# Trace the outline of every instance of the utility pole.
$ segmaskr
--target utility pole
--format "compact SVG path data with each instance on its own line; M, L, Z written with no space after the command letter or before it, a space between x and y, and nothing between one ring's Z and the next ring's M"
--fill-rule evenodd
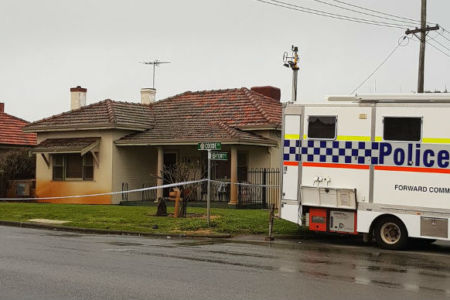
M283 58L284 66L293 70L292 87L292 101L295 102L297 101L297 92L298 72L299 68L298 63L299 59L298 52L298 47L292 45L291 52L292 50L291 56L286 52L284 53Z
M425 58L425 54L426 36L428 31L439 30L439 25L431 27L426 25L426 16L427 0L421 0L421 28L407 29L405 32L406 35L413 34L420 40L419 66L418 71L418 82L417 93L424 93L424 76ZM415 34L420 32L420 38Z
M152 87L154 90L155 86L155 72L156 66L157 68L160 64L164 64L169 63L171 62L165 61L153 60L155 61L143 62L140 63L148 65L153 65L153 70Z

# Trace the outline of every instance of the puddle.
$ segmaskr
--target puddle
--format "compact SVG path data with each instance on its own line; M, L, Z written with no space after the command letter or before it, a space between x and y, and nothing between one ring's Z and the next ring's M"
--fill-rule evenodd
M141 246L145 244L140 243L126 242L114 241L112 242L107 242L105 243L111 245L116 246Z

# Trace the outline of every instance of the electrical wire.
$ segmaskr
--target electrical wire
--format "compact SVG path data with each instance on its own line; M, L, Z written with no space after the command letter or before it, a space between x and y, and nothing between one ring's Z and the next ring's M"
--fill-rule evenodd
M444 35L438 31L436 32L442 37L448 41L450 41L450 39L448 38Z
M367 24L371 25L388 27L397 28L403 29L405 27L400 24L391 23L385 22L381 22L374 20L365 19L352 17L338 14L331 13L319 10L317 10L300 6L280 1L274 0L264 1L266 0L255 0L262 3L284 8L287 9L317 15L327 17L335 19L344 20L352 22Z
M407 40L408 40L409 43L409 38L405 35L403 36L401 36L398 41L396 46L394 48L388 55L375 69L371 74L354 89L349 93L352 94L353 94L363 85L383 66L396 51L399 47L408 45L406 44L402 45L402 41Z
M428 36L430 40L431 39L432 40L445 49L449 51L450 51L450 48L447 47L438 41L434 38L430 36Z
M392 14L387 13L380 11L372 9L370 9L360 6L342 1L338 0L331 0L338 3L353 7L367 11L368 11L396 18L405 20L420 24L421 22L420 20L412 19L413 18L404 17ZM434 24L436 23L428 22L426 23Z
M400 17L395 16L395 18L380 16L375 14L363 12L359 10L353 9L338 5L330 3L325 1L319 0L313 0L313 1L327 5L345 10L353 12L360 14L374 17L397 22L400 22L405 25L411 26L417 26L417 22L415 21L407 21L399 19ZM365 9L363 10L372 11L369 9ZM341 1L337 1L335 2L339 2ZM358 7L358 8L362 9L359 7Z
M450 54L448 53L447 53L436 46L428 41L425 42L435 49L448 57L450 57Z

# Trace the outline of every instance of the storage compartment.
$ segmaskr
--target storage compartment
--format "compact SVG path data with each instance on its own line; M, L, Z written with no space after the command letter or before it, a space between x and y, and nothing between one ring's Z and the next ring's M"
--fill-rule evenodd
M349 209L356 209L356 190L354 189L343 188L323 187L301 186L301 201L303 206L324 207L336 208Z
M425 217L421 217L421 236L438 237L444 238L448 238L448 219L439 218Z
M309 213L309 229L313 231L327 231L327 209L315 208L310 208Z
M349 233L356 234L356 213L352 211L343 211L331 210L330 213L329 220L330 218L329 225L329 231L332 232L336 232Z

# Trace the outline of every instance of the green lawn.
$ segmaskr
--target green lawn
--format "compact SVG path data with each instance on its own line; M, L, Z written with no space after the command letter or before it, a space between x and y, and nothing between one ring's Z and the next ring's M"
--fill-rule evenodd
M164 234L173 233L220 233L241 234L264 234L268 232L268 211L257 209L240 209L212 208L211 228L208 228L205 216L206 212L205 208L193 207L188 207L188 213L192 216L187 218L159 217L154 216L156 212L156 207L140 206L89 205L21 203L0 203L0 220L26 222L31 219L39 218L71 221L64 226L87 228L133 231ZM274 224L274 234L297 234L300 230L297 225L287 221L275 219ZM173 207L168 207L169 214L173 212ZM158 225L158 229L152 229L153 225Z

